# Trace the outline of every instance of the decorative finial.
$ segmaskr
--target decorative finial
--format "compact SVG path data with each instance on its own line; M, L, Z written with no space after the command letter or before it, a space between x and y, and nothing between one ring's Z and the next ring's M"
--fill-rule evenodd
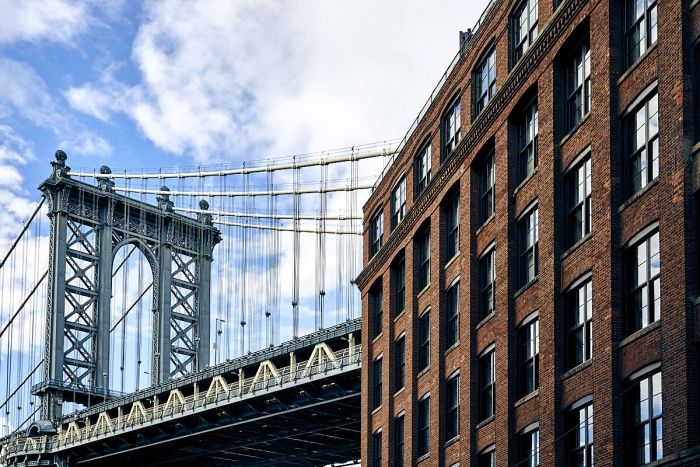
M205 200L200 200L199 205L200 209L203 210L208 210L209 208L209 203Z
M66 165L67 156L65 152L59 149L55 154L55 159L57 160L51 162L52 167L53 171L51 178L55 180L65 177L69 177L70 167Z
M98 187L103 191L111 191L115 185L114 181L109 177L104 177L96 176ZM111 169L106 165L102 165L100 168L100 175L108 175L112 173Z
M198 220L206 225L213 225L212 215L208 213L203 213L201 212L196 215ZM208 210L210 206L208 201L202 199L199 203L200 210L204 211Z
M172 212L173 210L174 203L171 201L168 192L171 190L166 186L162 186L160 190L161 194L158 195L156 199L158 203L159 208L167 212Z

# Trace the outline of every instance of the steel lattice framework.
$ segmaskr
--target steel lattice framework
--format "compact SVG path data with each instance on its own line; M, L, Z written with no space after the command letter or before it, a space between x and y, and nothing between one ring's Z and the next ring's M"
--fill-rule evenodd
M61 417L61 405L65 399L83 403L86 398L105 398L108 394L110 310L114 255L122 246L133 245L145 255L151 268L154 280L152 309L154 316L152 383L157 384L197 370L209 361L209 310L211 267L213 248L220 240L220 233L213 225L206 201L200 203L201 210L196 219L176 214L167 193L158 197L158 206L152 206L115 193L109 168L103 167L96 187L71 178L65 152L57 151L52 175L39 186L48 202L51 224L46 333L43 382L34 387L34 392L42 397L42 419L55 420Z

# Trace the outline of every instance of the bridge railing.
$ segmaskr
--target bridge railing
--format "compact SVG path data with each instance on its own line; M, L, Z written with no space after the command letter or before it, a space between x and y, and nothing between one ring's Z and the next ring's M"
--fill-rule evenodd
M220 375L214 377L207 390L184 396L179 389L171 390L166 403L159 403L149 400L152 406L146 406L143 401L133 402L128 413L120 408L118 417L112 417L106 412L101 412L93 422L87 417L81 427L75 422L70 422L65 430L62 426L57 435L32 437L26 436L16 436L0 448L0 463L5 463L8 457L54 452L112 435L177 418L216 407L254 398L262 392L272 392L292 386L301 380L308 381L321 379L332 373L342 372L349 367L359 367L361 360L361 344L333 352L316 351L319 347L323 351L323 344L318 344L308 360L277 369L273 366L264 368L262 377L260 368L256 375L230 382ZM260 366L267 365L269 361L264 361Z

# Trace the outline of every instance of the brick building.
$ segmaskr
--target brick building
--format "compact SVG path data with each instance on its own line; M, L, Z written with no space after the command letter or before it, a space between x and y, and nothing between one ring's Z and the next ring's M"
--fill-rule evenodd
M364 207L364 268L357 280L363 300L362 457L365 465L565 466L594 465L700 465L700 338L697 224L700 139L697 99L700 25L699 0L493 0L476 30L465 36L455 63Z

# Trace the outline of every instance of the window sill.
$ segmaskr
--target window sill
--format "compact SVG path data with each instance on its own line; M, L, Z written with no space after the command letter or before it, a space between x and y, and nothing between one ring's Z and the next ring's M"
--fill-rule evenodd
M537 165L529 175L522 180L518 186L514 189L513 193L513 197L515 197L519 191L521 191L524 187L539 171L539 165Z
M646 186L639 191L630 196L618 209L618 213L620 213L632 204L641 197L652 188L658 184L658 177L653 180L649 182Z
M531 280L523 286L517 291L515 293L513 297L514 299L521 295L527 290L537 283L538 283L538 276L535 277L535 278Z
M591 232L587 234L575 243L564 252L561 256L561 260L565 259L566 257L570 255L591 237Z
M630 65L617 81L617 85L618 87L640 66L656 47L659 41L658 40L648 48L644 54L637 59L634 63Z
M405 386L403 386L393 394L394 399L395 398L401 394L405 391Z
M373 345L382 337L383 333L383 331L376 336L372 339L371 344Z
M487 425L495 420L495 415L492 415L478 423L475 427L477 430Z
M403 310L394 317L394 322L397 322L400 318L406 314L406 311L404 307L404 310Z
M459 434L446 441L444 445L444 448L446 448L460 441L460 436Z
M639 330L633 333L627 337L621 340L619 344L619 349L638 339L645 335L650 333L659 328L661 324L661 320L658 320Z
M429 288L431 284L429 283L424 287L423 287L416 296L416 299L419 299Z
M495 311L493 311L488 315L486 316L477 324L475 329L477 330L487 324L495 314Z
M589 359L585 361L572 368L564 373L561 378L563 380L567 379L576 374L591 366L592 364L592 359Z
M382 405L379 406L375 408L371 411L370 415L373 416L377 413L382 409Z
M494 212L487 218L475 232L475 236L478 236L480 232L484 230L491 222L495 217L495 212Z
M430 365L427 366L427 367L423 369L416 375L416 379L418 379L425 375L430 369Z
M417 464L422 462L430 458L430 453L427 453L419 457L416 461Z
M459 339L458 341L451 345L445 352L445 356L447 356L449 354L459 346L460 343Z
M513 406L515 408L520 406L539 395L539 389L537 389L524 396L514 403Z
M562 146L577 133L578 129L583 126L586 121L590 118L591 113L590 109L589 112L582 118L580 122L577 123L575 127L570 130L569 131L561 140L559 143L560 148Z
M460 257L460 251L456 251L458 252L454 255L452 257L445 265L444 268L445 270Z

